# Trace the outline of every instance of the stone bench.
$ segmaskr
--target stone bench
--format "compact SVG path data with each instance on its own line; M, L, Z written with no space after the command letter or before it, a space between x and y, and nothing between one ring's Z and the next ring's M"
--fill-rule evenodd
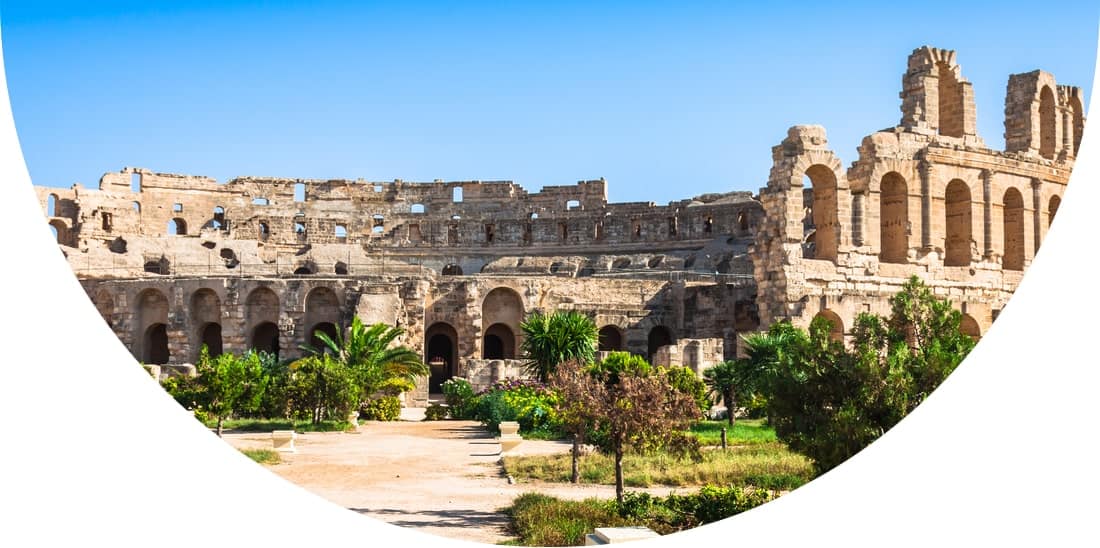
M660 535L647 527L641 526L633 526L631 527L621 527L595 528L594 533L587 534L585 538L585 546L623 543L633 541L659 537Z
M296 438L296 433L292 430L274 430L272 433L272 437L273 447L275 451L282 452L296 453L296 449L294 445L294 441Z
M499 429L501 434L499 439L502 448L501 451L502 454L511 450L518 446L524 439L518 434L519 428L518 422L512 421L507 421L499 423Z

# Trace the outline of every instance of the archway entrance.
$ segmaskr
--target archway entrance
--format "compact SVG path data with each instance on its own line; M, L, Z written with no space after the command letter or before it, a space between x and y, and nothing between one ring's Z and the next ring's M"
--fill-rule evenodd
M428 388L430 393L441 393L441 384L454 376L457 363L457 333L453 327L445 323L435 323L425 333L425 361L428 365L430 371Z
M260 351L264 351L273 354L277 359L279 356L279 333L278 326L271 322L263 322L256 327L253 331L250 345L253 350Z
M498 323L489 327L486 331L483 340L483 359L515 359L515 338L511 329L506 325Z
M647 359L652 363L654 359L655 355L659 348L673 344L673 338L668 328L663 326L655 326L650 332L648 336L648 343L647 347L648 353Z
M205 345L211 358L219 356L223 353L223 349L222 330L220 324L211 322L204 325L200 332L200 348Z
M323 322L313 326L309 331L309 345L313 348L322 352L326 351L328 347L316 334L323 333L330 339L337 343L338 328L332 322Z
M170 355L168 347L168 341L166 324L161 323L157 323L149 326L146 331L144 338L143 353L143 362L146 364L153 364L157 365L169 363Z
M616 326L607 325L599 330L598 351L619 351L623 349L622 340L622 334Z

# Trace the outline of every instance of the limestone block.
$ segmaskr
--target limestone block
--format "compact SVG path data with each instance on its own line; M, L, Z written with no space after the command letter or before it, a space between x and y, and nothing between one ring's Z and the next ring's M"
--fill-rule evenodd
M595 528L594 533L586 535L585 544L587 546L595 545L614 544L660 537L660 535L647 527L641 526L633 526L631 527L619 527Z
M294 443L297 434L292 430L274 430L272 434L273 449L279 452L297 453Z

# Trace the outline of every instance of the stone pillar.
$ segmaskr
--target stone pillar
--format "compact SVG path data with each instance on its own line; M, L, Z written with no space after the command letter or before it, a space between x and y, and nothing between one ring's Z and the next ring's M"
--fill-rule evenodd
M983 228L984 250L984 257L987 261L993 256L994 252L992 229L992 181L994 176L994 172L988 169L981 172L981 177L983 185Z
M931 219L932 199L931 186L932 164L924 158L921 158L918 165L918 169L921 187L921 248L923 252L927 252L931 250L932 246L931 229Z
M1032 178L1031 181L1033 208L1033 240L1034 244L1032 258L1037 253L1040 246L1042 229L1041 216L1042 207L1041 206L1041 191L1042 181L1038 178Z
M864 192L852 194L852 209L851 213L852 233L852 246L859 247L863 245L863 220L864 198Z

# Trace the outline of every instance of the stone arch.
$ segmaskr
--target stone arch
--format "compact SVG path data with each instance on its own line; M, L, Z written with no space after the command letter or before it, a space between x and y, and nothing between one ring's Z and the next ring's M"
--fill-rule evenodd
M267 352L272 354L278 359L280 352L279 329L277 324L272 322L261 322L252 329L249 341L249 348L254 350Z
M219 297L214 290L207 288L200 288L193 293L190 300L190 321L192 326L197 326L194 339L192 360L197 360L203 344L207 344L210 348L210 355L215 356L221 353L222 349L221 328L221 306Z
M889 172L882 179L880 189L880 262L893 263L903 263L907 262L908 242L908 188L905 179L896 172Z
M1048 205L1048 227L1052 224L1056 214L1060 206L1061 199L1059 195L1055 195L1050 198Z
M185 220L181 218L171 218L167 224L167 235L187 235L187 225Z
M441 384L455 375L457 371L458 349L458 336L454 327L445 322L438 322L433 324L425 331L424 342L424 360L429 366L429 393L436 393L441 392Z
M843 343L845 331L844 323L838 314L831 310L825 309L816 314L814 319L823 318L829 321L832 326L829 333L830 340L837 342Z
M61 245L69 245L69 238L68 229L64 222L58 219L53 219L48 222L48 224L52 229L56 242Z
M972 199L969 184L959 179L954 179L948 183L945 192L945 245L944 266L968 266L972 258L973 226L972 217Z
M482 355L483 359L515 359L515 336L511 328L502 323L495 323L485 330L483 340Z
M938 124L939 134L950 137L964 137L964 96L961 85L951 65L945 62L938 62L937 66L938 80Z
M813 234L813 249L807 258L821 259L835 261L837 257L838 240L839 236L837 199L838 195L837 178L833 170L822 164L813 164L804 171L805 178L809 179L811 191L809 195L813 200L806 200L807 196L804 191L804 201L809 203L810 214L808 219L811 223Z
M319 351L325 351L328 347L317 334L322 333L335 342L339 333L339 329L334 322L321 322L312 325L307 331L306 336L308 345Z
M976 342L981 338L981 331L978 322L971 316L967 314L963 314L960 323L959 328L959 332L970 337Z
M1003 224L1004 246L1002 268L1008 270L1023 270L1025 257L1025 225L1024 202L1021 194L1016 188L1009 188L1005 193L1003 199Z
M135 301L135 354L143 363L152 364L165 364L170 360L170 353L168 347L167 331L169 302L166 296L159 290L152 288L147 288L139 293Z
M337 333L341 318L342 307L339 298L333 289L325 286L318 286L310 290L305 299L305 310L303 321L305 328L305 342L316 348L319 341L314 334L319 328L331 337ZM324 325L331 325L331 328Z
M501 324L509 329L512 334L511 349L520 348L519 339L520 327L525 315L525 310L522 298L515 290L507 287L498 287L488 292L482 303L482 325L492 326L496 324Z
M446 276L459 275L463 274L462 268L458 264L451 263L444 266L441 273Z
M220 323L216 322L208 322L201 325L198 331L198 342L195 353L197 359L203 346L207 347L208 351L210 357L216 357L223 353L223 347L222 328Z
M1039 128L1040 142L1039 152L1042 157L1049 159L1054 159L1056 154L1057 147L1056 134L1057 130L1056 103L1054 94L1049 85L1044 85L1040 91L1039 110Z
M1070 98L1069 104L1071 112L1071 117L1073 141L1073 149L1074 157L1078 155L1083 134L1084 126L1084 111L1083 106L1079 97L1075 95Z
M598 351L620 351L624 350L622 330L618 326L612 325L607 325L599 329L598 336Z
M113 326L114 306L114 299L110 292L105 289L101 289L93 297L93 303L101 316L107 324Z
M675 343L675 338L670 329L662 325L657 325L650 330L647 339L647 359L652 363L659 348L670 345Z

